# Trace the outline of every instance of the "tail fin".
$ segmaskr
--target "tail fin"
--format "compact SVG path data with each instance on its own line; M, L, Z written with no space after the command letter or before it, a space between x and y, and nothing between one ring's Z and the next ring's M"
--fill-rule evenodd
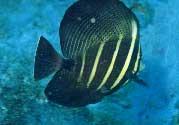
M62 65L63 59L55 50L49 42L49 41L42 36L40 38L36 52L35 60L34 71L34 78L35 80L39 80L44 78L48 76L54 72L60 69Z

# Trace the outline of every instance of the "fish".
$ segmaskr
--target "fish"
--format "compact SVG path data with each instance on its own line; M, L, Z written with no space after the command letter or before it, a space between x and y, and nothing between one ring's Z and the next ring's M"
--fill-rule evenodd
M105 97L115 92L123 86L127 84L132 80L140 83L146 85L137 75L139 71L142 57L142 50L140 42L139 43L140 29L139 22L135 14L122 1L116 0L78 0L69 7L66 11L60 24L59 33L61 50L61 54L57 52L47 39L45 37L41 36L39 40L35 56L34 71L34 80L40 80L50 75L54 74L53 78L49 82L44 92L49 101L56 104L68 107L81 107L100 102Z

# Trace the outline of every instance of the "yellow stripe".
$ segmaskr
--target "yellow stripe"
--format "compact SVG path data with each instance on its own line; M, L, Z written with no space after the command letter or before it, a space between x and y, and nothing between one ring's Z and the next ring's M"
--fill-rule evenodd
M106 43L101 43L98 50L95 60L92 70L91 74L90 75L89 79L87 83L87 87L89 87L92 81L93 80L96 73L97 68L101 54L102 54L103 48L105 44Z
M113 69L115 62L117 56L119 51L120 46L122 39L122 35L117 42L117 44L115 50L113 54L112 60L108 69L101 83L97 89L98 90L105 84L111 73Z
M81 82L84 70L85 63L86 53L85 51L82 57L82 64L80 72L80 74L77 81L80 82Z
M111 89L112 89L118 85L124 76L125 75L130 63L134 49L136 39L137 35L137 25L135 21L133 19L131 23L132 23L132 40L128 55L127 56L125 63L122 70L119 75L118 77L111 87Z
M138 67L140 58L140 54L141 48L139 43L139 48L136 61L135 64L133 72L135 72L133 73L137 72Z
M128 80L122 85L124 86L130 81Z

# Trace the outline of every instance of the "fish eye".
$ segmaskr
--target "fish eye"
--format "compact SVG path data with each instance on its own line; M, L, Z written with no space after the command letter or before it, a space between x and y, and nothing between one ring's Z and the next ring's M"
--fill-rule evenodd
M95 23L96 21L95 17L92 17L90 20L91 23Z

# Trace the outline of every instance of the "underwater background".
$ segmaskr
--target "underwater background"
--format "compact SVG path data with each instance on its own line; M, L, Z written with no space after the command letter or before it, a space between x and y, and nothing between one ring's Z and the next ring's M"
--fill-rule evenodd
M39 37L42 35L49 39L53 45L58 50L60 50L58 33L60 21L61 21L66 10L76 0L0 0L0 125L85 125L179 125L179 8L179 0L123 0L128 7L134 6L138 6L134 11L138 18L141 26L140 39L143 51L143 57L142 61L143 65L143 69L140 73L140 76L150 85L147 88L132 82L119 90L119 91L105 98L99 103L85 107L72 109L61 106L53 105L48 102L43 92L50 78L37 82L34 81L33 76L33 71L34 55Z

